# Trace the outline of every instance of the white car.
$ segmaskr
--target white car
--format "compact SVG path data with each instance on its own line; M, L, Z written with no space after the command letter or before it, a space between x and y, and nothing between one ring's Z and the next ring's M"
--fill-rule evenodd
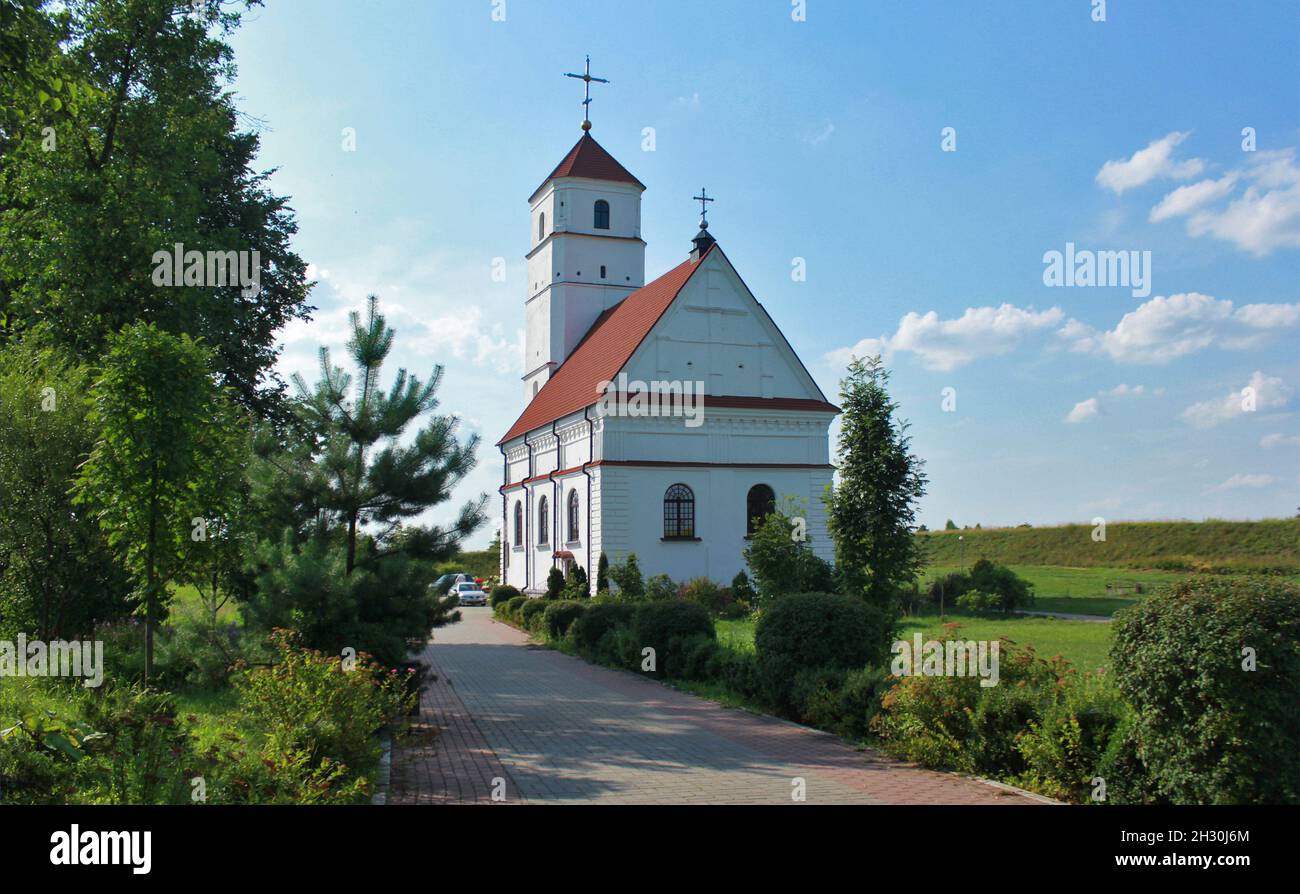
M455 583L450 591L458 597L459 605L475 605L482 606L487 604L487 595L473 580Z

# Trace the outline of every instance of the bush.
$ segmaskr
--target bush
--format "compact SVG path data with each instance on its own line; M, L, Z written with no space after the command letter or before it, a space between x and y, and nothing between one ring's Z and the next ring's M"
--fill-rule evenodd
M1033 602L1032 588L1029 582L1018 576L1008 567L994 563L986 559L980 559L972 566L969 577L972 588L981 592L993 594L998 598L995 608L1005 614L1032 606Z
M165 687L172 688L187 686L217 691L228 684L229 669L239 660L255 662L265 658L259 637L251 636L234 623L212 623L207 613L182 605L156 633L156 660L158 681Z
M547 606L544 612L543 627L549 639L554 640L562 639L576 620L587 609L584 603L572 600L563 600Z
M520 619L519 614L523 606L530 601L529 597L522 595L509 598L504 604L504 608L501 613L505 619L518 623Z
M886 750L894 756L929 767L963 769L967 766L962 748L971 735L971 717L979 701L980 689L977 677L907 676L900 679L881 698L881 711L871 724Z
M489 598L490 604L495 612L499 605L521 595L519 590L515 587L510 585L502 585L493 588Z
M258 570L254 595L240 606L249 630L267 633L279 628L298 629L304 645L333 655L348 647L367 653L391 668L406 659L409 640L426 641L432 628L460 620L456 596L439 596L429 589L429 571L426 564L399 553L371 563L376 547L370 540L358 544L357 566L348 575L346 550L328 536L314 536L304 543L297 543L289 531L280 541L260 543L253 558Z
M1033 606L1032 586L1009 568L981 558L972 567L969 573L955 572L942 576L931 583L927 594L935 607L942 605L976 613L999 612L1005 614Z
M759 695L760 689L757 658L754 652L742 652L720 647L714 657L714 677L732 692L746 699L756 699Z
M519 609L518 615L520 626L527 630L536 632L540 630L541 618L551 600L545 599L528 599Z
M593 660L606 665L640 672L643 661L640 645L632 627L627 625L619 625L608 630L601 638L593 654Z
M867 668L850 671L823 668L798 671L792 687L792 699L797 705L797 715L800 722L831 732L849 740L860 740L866 737L872 718L878 713L881 697L887 686L888 674L883 668Z
M617 594L621 599L636 600L642 598L645 593L645 585L636 555L633 553L628 555L625 562L611 566L608 570L609 579L617 586Z
M570 629L573 641L578 650L590 657L594 656L605 634L620 626L625 626L630 628L635 611L634 607L625 603L615 602L602 603L593 599L593 604L575 620Z
M653 576L646 581L645 588L645 598L651 600L667 600L674 599L677 594L677 586L667 574L659 574Z
M764 612L757 625L755 640L763 694L773 707L788 714L798 709L792 698L793 681L799 670L820 669L858 670L869 664L881 663L892 637L893 623L881 610L860 600L836 594L806 593L787 596L777 600Z
M716 677L718 654L721 648L715 639L701 632L683 637L673 637L663 661L662 669L666 677L682 680L709 681Z
M590 584L585 570L580 566L575 565L566 581L563 593L563 599L587 599L590 595Z
M903 676L882 696L880 713L871 724L889 754L927 766L991 775L1004 775L1025 769L1024 757L1016 750L1016 737L1025 732L1057 696L1058 679L1070 672L1063 659L1043 660L1032 649L1003 638L999 643L999 681L997 686L982 687L978 676Z
M647 602L637 606L633 621L634 630L638 652L647 647L655 649L657 671L655 675L663 675L668 664L667 660L675 640L696 636L701 636L711 640L717 639L713 622L707 611L693 603L672 600Z
M829 564L814 553L808 541L796 538L796 522L792 517L779 510L766 515L751 537L743 553L745 562L752 571L758 600L765 604L790 593L829 591L833 589L832 570Z
M1086 674L1081 677L1072 675L1061 689L1060 696L1044 710L1040 720L1030 721L1028 731L1021 733L1015 743L1027 766L1021 781L1023 785L1050 797L1082 803L1091 800L1093 789L1092 780L1099 775L1106 779L1101 766L1110 746L1112 735L1122 726L1129 712L1115 689L1099 676ZM1127 795L1124 780L1119 787L1121 795ZM1107 799L1111 795L1107 779Z
M546 591L544 597L546 599L559 599L563 594L566 583L563 572L557 567L552 567L548 573Z
M1135 718L1132 710L1125 705L1118 724L1112 733L1095 773L1105 781L1105 803L1123 805L1168 803L1157 792L1152 774L1140 756L1137 738Z
M682 585L678 593L679 598L698 604L711 614L716 616L724 613L733 602L732 590L720 587L708 577L697 577Z
M956 598L955 603L956 608L969 613L978 614L1002 610L1002 596L978 590L969 590Z
M396 671L385 670L361 652L351 670L345 668L340 658L301 648L298 636L293 631L277 630L270 636L275 664L243 670L234 677L242 709L250 727L264 733L267 750L282 760L292 760L295 754L305 753L314 767L326 762L339 763L355 771L368 770L378 759L377 731L407 713L404 681Z
M1198 578L1176 583L1169 591L1148 598L1117 616L1111 653L1116 682L1126 701L1134 708L1137 751L1152 773L1156 791L1176 803L1300 803L1300 697L1300 586L1268 577L1243 580Z

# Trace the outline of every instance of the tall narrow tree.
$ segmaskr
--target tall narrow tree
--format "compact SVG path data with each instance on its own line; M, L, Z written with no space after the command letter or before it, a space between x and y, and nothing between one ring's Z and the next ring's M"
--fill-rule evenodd
M922 461L910 452L909 424L896 418L897 406L888 393L889 374L878 356L864 360L854 357L841 384L840 395L842 410L837 459L838 482L827 496L829 532L835 544L837 568L846 591L859 594L888 610L900 586L913 579L923 566L923 555L914 535L916 504L925 492L926 481Z
M174 336L148 324L136 323L110 338L99 376L92 389L93 404L88 421L100 433L76 481L76 502L87 505L135 578L140 611L145 617L145 682L152 676L154 631L167 602L169 582L179 574L191 539L195 495L208 489L212 464L226 461L220 452L230 441L229 428L235 422L223 392L216 387L210 370L211 354L187 335Z

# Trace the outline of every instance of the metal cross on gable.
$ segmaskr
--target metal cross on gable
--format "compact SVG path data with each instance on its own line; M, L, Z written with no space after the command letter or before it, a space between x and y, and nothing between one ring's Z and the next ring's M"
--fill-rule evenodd
M581 74L571 73L565 73L566 77L584 80L584 99L582 103L584 107L584 119L582 125L582 130L587 131L591 130L590 112L589 107L591 102L590 87L592 82L608 84L610 80L592 76L590 72L590 59L589 54L586 58L585 72Z
M701 203L701 228L707 229L707 203L714 202L715 199L707 196L706 189L702 187L700 195L693 197L693 199Z

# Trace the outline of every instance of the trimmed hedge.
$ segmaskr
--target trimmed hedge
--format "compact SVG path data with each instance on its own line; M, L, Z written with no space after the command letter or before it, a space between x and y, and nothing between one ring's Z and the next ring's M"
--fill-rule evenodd
M563 600L548 604L544 612L543 625L545 632L550 639L557 640L564 637L574 622L582 615L586 608L584 603L571 600Z
M1199 578L1176 583L1168 592L1155 595L1116 616L1111 656L1115 681L1135 713L1134 730L1137 753L1149 768L1157 792L1176 803L1300 803L1300 631L1300 587L1274 578L1233 579Z
M511 598L498 606L503 617L509 620L518 622L519 612L523 605L529 601L528 597L521 595Z
M836 594L807 593L787 596L773 601L757 623L755 641L762 695L778 710L791 714L797 709L793 689L796 674L801 670L818 669L858 670L870 664L880 664L887 651L894 625L883 611L859 599Z
M489 598L491 607L495 610L499 604L510 601L509 600L521 595L520 591L516 588L510 585L503 585L493 588Z
M536 625L540 623L541 617L550 603L550 601L543 599L527 599L518 610L519 624L526 629L531 631L536 629Z
M633 629L639 652L646 647L655 649L656 660L655 676L662 676L668 672L669 656L676 641L694 637L703 637L710 640L716 640L714 624L708 611L697 603L673 600L646 602L638 605L633 618Z
M580 652L590 656L594 654L605 634L620 626L629 626L635 614L635 608L632 604L615 602L593 603L585 612L576 619L570 629L574 643Z

